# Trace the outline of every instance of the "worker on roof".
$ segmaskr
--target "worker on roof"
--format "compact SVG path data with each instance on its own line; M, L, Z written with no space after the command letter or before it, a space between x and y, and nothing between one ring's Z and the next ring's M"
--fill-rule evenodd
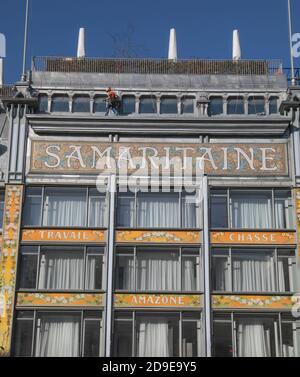
M118 110L120 106L120 101L118 96L115 91L114 92L110 86L106 91L107 95L106 99L105 97L106 105L106 111L105 116L108 116L110 111L111 110L115 115L119 115L119 111Z

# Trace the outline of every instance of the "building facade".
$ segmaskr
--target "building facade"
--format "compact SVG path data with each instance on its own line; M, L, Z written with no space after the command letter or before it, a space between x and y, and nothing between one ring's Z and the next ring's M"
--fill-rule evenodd
M35 357L46 356L121 356L240 357L244 356L287 357L300 356L300 326L298 293L300 289L299 219L300 214L299 87L290 88L278 62L254 61L180 61L79 59L71 58L35 58L28 82L16 83L15 89L2 90L0 119L3 125L1 202L3 215L0 281L2 309L0 313L0 351L2 355ZM105 116L105 90L108 86L114 88L121 98L120 114Z

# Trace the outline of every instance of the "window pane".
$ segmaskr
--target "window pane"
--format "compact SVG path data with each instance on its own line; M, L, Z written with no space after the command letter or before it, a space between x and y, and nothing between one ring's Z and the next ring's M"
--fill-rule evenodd
M60 96L53 96L52 101L51 111L54 112L68 112L70 111L69 106L69 98L67 95L64 95Z
M117 227L132 227L134 226L135 206L135 198L133 194L123 195L119 194L118 201Z
M275 216L276 228L279 229L293 228L293 207L292 203L291 192L288 190L276 190L275 193Z
M182 114L193 114L194 112L194 98L192 97L183 97L182 100Z
M216 322L215 320L214 325L214 356L217 357L233 357L233 353L232 332L232 327L230 322Z
M122 99L122 114L124 115L128 115L134 113L135 113L135 108L136 100L134 96L123 96Z
M249 97L248 102L248 114L261 114L265 113L265 99L262 97Z
M40 314L37 321L35 355L37 357L80 357L80 314L63 314L49 313L47 314Z
M100 341L101 325L101 321L96 319L94 320L88 319L90 320L85 320L84 339L84 352L83 356L86 357L99 357L100 355Z
M178 112L177 98L175 97L162 97L161 100L160 110L161 114L177 114Z
M48 95L39 95L38 99L39 99L38 111L41 113L44 113L48 111Z
M19 357L31 357L32 350L33 328L33 312L22 312L18 314L16 322L15 344L14 349L14 356Z
M106 104L105 100L106 96L97 96L94 98L94 102L93 111L95 113L105 113L106 109Z
M37 274L38 252L38 247L26 247L22 246L21 251L20 272L19 275L20 276L19 287L21 289L36 289L37 279Z
M296 347L294 343L294 334L295 330L293 329L293 325L292 321L291 323L284 322L281 326L282 336L282 356L285 357L296 357Z
M137 289L145 291L180 291L180 273L179 252L160 251L156 250L152 252L138 252L137 259Z
M182 324L182 357L195 357L200 356L199 351L198 353L198 348L200 348L200 345L198 345L198 341L200 338L200 319L199 321L187 322L184 321Z
M224 197L220 196L212 196L211 199L211 227L214 228L226 228L228 227L227 204L227 198L225 195Z
M88 249L87 257L86 276L86 284L85 288L88 290L99 290L103 288L102 286L103 276L103 255L98 252L104 251L97 249L93 250L91 247L90 249Z
M73 112L77 112L82 113L82 112L86 113L90 113L90 97L84 96L75 96L73 100Z
M277 114L278 112L278 98L276 97L271 97L269 100L269 113L272 114Z
M64 251L57 248L53 249L44 247L42 250L40 260L39 289L61 289L70 290L83 289L83 273L84 261L83 250L79 248L64 247Z
M97 190L90 190L89 205L89 226L92 227L105 227L106 225L106 197L97 192Z
M194 291L199 290L199 265L197 262L198 257L187 256L183 256L182 259L182 290L185 291Z
M117 320L116 322L115 320L114 333L114 356L117 357L132 357L132 344L133 338L132 340L133 325L131 321L125 321Z
M155 227L160 228L176 228L180 227L179 210L179 198L177 194L168 193L152 194L146 194L144 193L139 195L138 200L138 227L153 228Z
M4 210L4 204L5 198L5 194L1 192L0 195L0 228L4 227L3 226Z
M62 189L46 189L45 194L45 200L46 202L44 220L44 225L51 226L86 226L86 189L66 189L60 188Z
M230 97L229 99L228 97L227 108L227 113L230 114L244 114L244 101L242 97Z
M134 290L134 260L133 256L126 256L118 255L116 258L116 289L119 290Z
M213 256L212 261L212 282L213 290L216 291L223 291L225 292L230 290L230 273L228 257L226 255L222 256L221 252L218 256Z
M232 224L234 228L249 228L255 229L260 228L264 229L272 228L272 195L271 191L269 192L254 193L246 192L231 192L232 208Z
M279 292L289 292L293 291L293 279L295 275L295 259L292 257L283 257L279 255L278 258L278 268Z
M153 315L151 316L137 315L137 331L136 354L137 357L179 357L179 320L178 316L166 315L165 317L163 314L157 315Z
M24 207L23 224L25 226L40 226L41 224L41 217L42 195L42 189L40 188L28 188L26 191L26 195Z
M157 109L156 98L154 97L141 97L140 101L140 105L139 112L142 113L157 113Z
M198 199L196 195L192 194L183 194L182 197L182 227L185 228L195 228L200 227L199 214L199 208Z
M212 97L210 98L209 111L209 115L213 116L214 115L218 115L223 114L223 98L221 97Z

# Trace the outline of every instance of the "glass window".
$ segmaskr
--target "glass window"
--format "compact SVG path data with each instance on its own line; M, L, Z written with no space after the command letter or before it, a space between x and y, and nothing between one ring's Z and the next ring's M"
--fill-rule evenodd
M38 266L38 253L39 251L37 246L21 246L20 266L20 270L19 274L20 278L19 283L19 287L22 289L36 289L36 285Z
M42 113L48 112L48 95L44 94L40 94L38 98L38 110L41 114Z
M54 95L52 98L51 112L68 112L70 111L69 104L69 96L67 95Z
M244 114L245 110L244 105L244 101L243 97L229 97L227 101L227 114Z
M88 96L74 96L73 101L73 112L76 113L90 113L90 97Z
M84 348L83 357L99 357L101 353L100 349L101 319L98 313L90 313L88 316L86 313L84 320L84 345L83 343Z
M278 112L278 97L270 97L269 102L269 114L277 114Z
M106 225L106 199L105 195L98 193L100 192L96 189L89 189L89 227L105 227Z
M223 114L223 97L210 97L209 112L209 114L210 116Z
M0 228L3 228L4 212L5 197L5 193L4 192L0 192Z
M265 101L264 97L249 97L248 100L248 114L265 114Z
M228 226L228 210L227 191L221 190L212 190L211 193L211 227L214 228L227 228Z
M105 100L106 96L102 95L100 96L95 96L94 100L93 111L95 113L105 113L106 111L106 104Z
M123 115L127 115L135 113L135 109L136 101L135 96L126 96L126 95L122 97L122 113Z
M141 113L151 113L149 114L157 113L157 108L156 97L152 96L144 96L140 98L140 102L139 111Z
M213 336L214 340L213 345L214 353L213 351L215 357L233 357L232 329L232 326L230 316L226 315L222 316L215 314L215 317L213 329Z
M114 328L114 356L121 357L130 357L134 356L133 349L133 322L130 315L128 320L128 315L121 313L123 314L116 317Z
M160 112L162 114L177 114L178 112L178 104L177 97L161 97Z
M115 290L126 290L131 291L135 290L135 271L134 252L132 248L122 248L118 250L116 258L116 279Z
M182 96L181 109L181 113L184 114L193 114L194 112L194 103L195 99L194 97L184 96L183 98Z
M31 188L27 188L26 191L26 198L24 206L23 225L30 226L39 226L41 223L41 218L42 196L42 188L37 188L33 187Z
M231 280L230 275L231 275L230 266L229 254L227 249L219 250L213 249L212 256L212 286L214 291L230 291L231 284Z
M33 329L34 327L34 311L25 311L17 313L16 324L15 337L14 356L19 357L28 357L32 356Z

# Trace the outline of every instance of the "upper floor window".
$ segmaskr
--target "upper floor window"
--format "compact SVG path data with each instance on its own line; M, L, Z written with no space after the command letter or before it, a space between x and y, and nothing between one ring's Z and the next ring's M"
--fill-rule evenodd
M16 318L16 329L14 349L14 356L21 357L99 357L102 353L101 349L102 337L102 313L97 311L69 311L35 311L18 311Z
M32 187L26 189L26 194L24 210L23 225L28 226L73 227L105 227L106 221L106 200L105 195L101 194L95 189L90 188L62 187L47 188L37 187Z
M194 194L170 192L171 193L150 193L136 192L135 194L131 193L120 193L118 199L117 227L150 228L196 228L200 227L200 214L198 202Z
M282 249L269 250L263 249L212 249L212 283L214 291L229 292L282 292L292 292L295 290L296 260L294 250Z
M135 109L136 101L135 96L132 96L126 95L122 97L122 113L123 115L127 115L135 113Z
M209 114L210 116L223 114L223 97L219 96L221 97L215 96L217 97L210 97L209 112Z
M227 114L233 115L234 114L244 114L245 112L244 102L244 98L242 97L238 97L229 97L227 101Z
M151 113L149 114L157 113L157 106L156 97L154 96L143 96L140 98L140 102L139 111L141 113Z
M52 98L51 112L68 112L70 111L69 104L69 96L67 95L54 95Z
M88 96L74 96L73 101L73 112L76 113L90 113L90 97Z
M249 97L248 102L248 114L252 115L253 114L265 114L266 110L265 109L265 98L263 97Z
M181 113L184 114L193 114L194 112L194 101L195 101L194 97L188 96L184 96L183 98L182 96L181 107Z
M172 249L164 248L129 248L118 248L116 256L116 277L115 290L138 291L199 291L202 286L200 279L202 275L202 257L199 248L179 248L173 247Z
M255 191L247 190L233 190L211 190L211 228L218 228L265 229L292 229L294 225L293 218L291 191L282 189L259 190Z
M40 94L38 98L38 110L41 114L42 113L48 112L48 95L46 94Z
M277 114L278 112L278 97L270 97L269 100L269 114Z
M163 114L177 114L178 112L178 104L177 97L173 96L173 97L162 96L164 97L161 97L160 109L160 113Z
M0 191L0 229L3 228L4 212L5 197L5 193Z
M106 104L105 100L106 96L100 95L99 96L95 96L94 101L93 108L93 112L96 113L105 113L106 111Z
M19 281L19 289L47 290L57 290L70 291L83 290L101 290L104 286L103 272L104 256L104 249L97 247L63 246L55 247L22 246L21 251L21 255Z

